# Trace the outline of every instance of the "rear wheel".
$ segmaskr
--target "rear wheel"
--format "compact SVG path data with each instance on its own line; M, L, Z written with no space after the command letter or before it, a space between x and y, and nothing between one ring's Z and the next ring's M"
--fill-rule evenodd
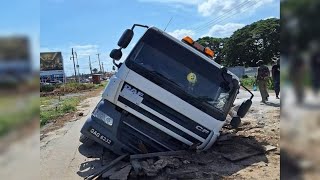
M82 143L84 144L82 145L89 146L90 146L94 144L96 142L91 139L82 134L81 133L79 141Z

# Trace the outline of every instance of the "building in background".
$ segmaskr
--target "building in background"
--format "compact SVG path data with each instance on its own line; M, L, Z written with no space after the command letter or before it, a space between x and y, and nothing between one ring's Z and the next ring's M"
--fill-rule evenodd
M63 58L61 52L41 52L40 55L40 82L48 82L46 83L55 82L65 82L65 75L63 62Z
M13 82L18 83L28 79L32 73L32 64L31 59L29 39L23 36L5 36L0 38L0 82Z

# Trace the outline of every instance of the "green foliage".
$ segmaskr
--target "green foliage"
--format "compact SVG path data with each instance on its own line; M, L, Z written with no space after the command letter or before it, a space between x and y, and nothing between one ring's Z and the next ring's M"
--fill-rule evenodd
M225 47L223 50L225 55L224 64L227 66L242 66L251 67L256 66L256 62L260 59L264 61L264 64L270 64L272 61L272 57L279 55L280 41L280 23L279 19L271 18L273 19L261 20L236 31L234 33L229 39L226 43Z
M210 49L214 51L215 55L215 61L220 64L223 56L222 49L224 45L228 39L229 38L217 38L211 37L205 36L207 37L199 38L197 41L197 42L205 47L209 47Z
M87 90L94 88L95 88L95 85L90 83L80 83L73 82L69 83L56 85L44 85L40 86L40 92L51 92L55 90L56 89L61 92L64 93L72 93L80 91Z
M88 83L68 83L61 85L61 87L59 89L61 92L68 93L76 92L84 90L88 90L94 88L95 86L94 84Z
M0 136L1 136L7 133L13 129L18 127L24 124L29 122L39 115L39 99L36 97L20 97L16 99L13 97L1 97L0 110ZM12 108L16 106L17 101L26 101L27 106L18 107L14 108Z
M249 77L247 78L243 78L240 80L241 84L250 89L254 89L253 88L254 83L255 85L256 79L255 77ZM269 90L274 90L274 86L272 78L269 78L267 84L268 91ZM257 87L258 89L258 85L257 83Z
M256 62L261 59L266 64L270 64L272 61L272 57L279 56L280 52L280 20L275 18L270 19L262 20L255 22L240 29L234 32L230 38L224 38L204 37L197 40L200 44L212 48L215 52L216 56L215 60L216 62L228 67L231 66L241 66L252 67L256 66Z
M80 103L80 97L74 97L66 98L60 101L57 105L53 106L50 106L50 101L54 101L57 97L41 97L40 100L42 106L46 106L50 108L42 108L40 112L40 125L42 126L46 124L51 120L53 120L64 115L64 114L72 112L75 112L76 110L77 105Z
M56 87L55 86L50 84L51 85L41 85L40 88L40 92L52 92Z
M241 84L248 88L252 89L255 82L255 78L251 77L247 78L244 78L240 80Z

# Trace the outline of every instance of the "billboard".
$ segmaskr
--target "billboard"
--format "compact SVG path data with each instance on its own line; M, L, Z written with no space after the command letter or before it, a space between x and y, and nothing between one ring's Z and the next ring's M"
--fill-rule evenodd
M4 62L21 61L29 61L30 59L29 45L29 41L27 37L11 36L13 37L0 37L0 62Z
M53 71L59 70L63 70L63 60L61 52L44 52L40 53L40 71L50 71L55 70Z

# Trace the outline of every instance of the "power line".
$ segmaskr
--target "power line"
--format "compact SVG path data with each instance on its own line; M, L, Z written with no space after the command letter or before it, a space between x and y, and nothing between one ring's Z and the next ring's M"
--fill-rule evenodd
M222 20L224 20L238 14L240 14L241 13L233 10L236 9L240 9L246 6L245 10L249 8L251 8L252 5L257 4L253 1L244 1L244 2L238 5L232 9L231 9L227 11L223 14L215 18L204 24L192 29L196 32L199 32L203 30L220 22L222 22Z
M251 1L249 0L247 1L245 1L241 3L229 10L223 13L218 16L214 17L212 20L202 23L195 24L190 26L187 26L186 29L196 29L202 26L204 26L211 23L211 22L216 20L224 16L225 15L226 15L230 12L231 12L235 9L237 9L242 7Z

